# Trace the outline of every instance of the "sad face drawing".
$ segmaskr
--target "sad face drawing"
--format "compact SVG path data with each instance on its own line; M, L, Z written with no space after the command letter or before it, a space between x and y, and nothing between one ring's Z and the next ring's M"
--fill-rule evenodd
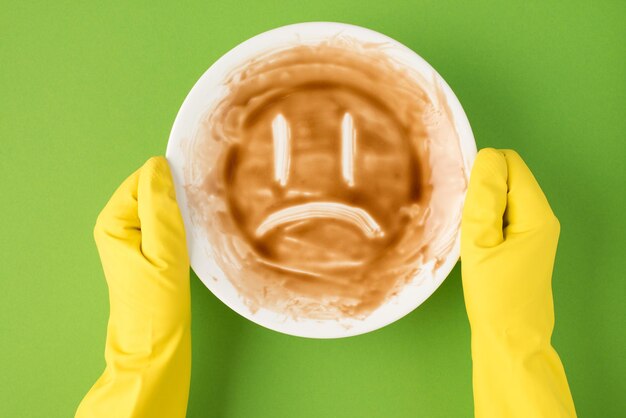
M382 249L392 243L402 223L402 208L413 203L419 195L416 164L406 139L399 129L380 131L380 124L393 127L393 116L369 98L342 91L339 86L314 86L301 88L271 102L245 122L241 141L231 149L226 165L229 208L240 229L268 265L294 273L313 276L334 272L338 274L365 265L379 254Z

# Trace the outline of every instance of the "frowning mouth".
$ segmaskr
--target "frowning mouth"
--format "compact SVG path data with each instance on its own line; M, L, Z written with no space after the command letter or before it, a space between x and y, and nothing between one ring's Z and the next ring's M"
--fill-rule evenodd
M336 202L310 202L296 205L285 208L272 213L256 228L255 235L259 238L278 227L286 224L305 220L316 219L333 219L345 222L358 228L367 237L373 239L384 237L384 232L381 227L371 215L367 211L344 204Z

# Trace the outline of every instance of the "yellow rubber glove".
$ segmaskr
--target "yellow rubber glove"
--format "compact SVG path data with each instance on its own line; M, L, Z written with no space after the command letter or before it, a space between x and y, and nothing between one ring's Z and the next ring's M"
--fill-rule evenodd
M560 226L535 178L517 153L509 150L484 149L479 152L473 167L463 213L461 239L462 279L467 312L471 326L475 414L476 418L548 418L575 417L576 413L562 364L551 343L554 315L551 279Z
M110 311L105 351L106 369L78 407L76 418L126 418L130 417L171 418L185 417L189 390L191 358L189 264L183 223L176 201L171 175L167 161L160 156L149 160L120 186L99 216L95 228L94 234L109 289Z

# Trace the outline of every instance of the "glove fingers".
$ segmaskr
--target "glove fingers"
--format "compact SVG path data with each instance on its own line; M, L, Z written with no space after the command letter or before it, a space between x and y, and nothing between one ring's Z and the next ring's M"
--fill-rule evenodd
M98 217L94 231L96 241L109 237L125 240L129 239L140 234L140 223L137 214L137 188L141 169L139 169L131 175L119 186L101 212Z
M463 211L461 239L462 248L467 246L488 248L496 246L503 241L503 217L507 202L507 165L503 154L499 151L492 148L485 148L478 153L473 166Z
M554 215L544 194L532 173L518 153L512 150L503 150L502 152L506 160L508 168L508 200L505 218L507 224L507 232L523 232L532 229L537 226L543 225L548 221L555 219Z
M188 265L188 259L183 221L177 204L172 176L166 159L162 157L154 157L147 161L142 170L139 181L138 194L139 199L138 212L141 224L142 238L141 248L144 255L152 264L162 267Z

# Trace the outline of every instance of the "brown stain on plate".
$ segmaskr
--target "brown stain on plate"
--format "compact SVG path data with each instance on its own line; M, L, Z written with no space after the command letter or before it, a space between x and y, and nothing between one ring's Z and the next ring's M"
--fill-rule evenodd
M186 152L189 166L185 168L186 190L193 222L203 228L218 264L253 311L262 307L298 318L364 318L402 288L431 260L436 267L450 250L458 230L465 177L458 136L441 87L398 64L385 51L385 44L364 44L344 36L313 45L299 45L267 53L234 70L227 79L225 95L207 113Z

